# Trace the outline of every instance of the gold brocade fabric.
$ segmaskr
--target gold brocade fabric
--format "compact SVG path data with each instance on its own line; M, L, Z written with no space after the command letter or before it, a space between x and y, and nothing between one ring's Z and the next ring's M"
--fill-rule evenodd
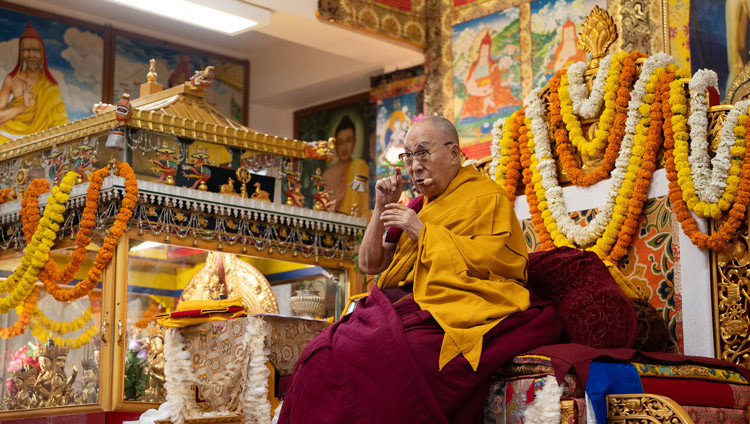
M481 356L483 336L502 320L514 312L526 310L530 306L529 293L522 285L526 278L528 258L521 229L511 204L502 188L471 167L464 167L442 194L421 209L418 215L424 225L416 241L403 234L399 240L391 265L380 277L379 288L413 284L415 302L424 310L429 311L445 332L440 354L440 369L457 355L462 353L476 371Z
M161 325L167 327L178 327L178 328L205 323L205 322L226 320L239 317L246 315L246 311L242 310L230 312L229 307L243 307L243 301L240 297L234 299L212 300L191 300L181 302L176 309L176 312L189 311L200 311L200 315L196 314L194 316L174 317L172 313L163 313L155 315L157 322Z

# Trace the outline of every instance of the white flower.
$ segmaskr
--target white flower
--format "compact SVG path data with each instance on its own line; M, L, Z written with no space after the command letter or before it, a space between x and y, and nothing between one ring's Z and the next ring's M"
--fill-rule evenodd
M639 110L646 92L645 86L650 77L657 68L665 67L674 62L672 57L662 52L649 57L643 64L640 75L631 93L624 136L616 163L610 179L611 185L604 205L589 224L583 227L575 223L568 212L558 181L556 168L552 155L548 129L543 102L539 97L540 89L533 89L526 98L527 107L526 112L531 122L531 127L534 138L536 156L538 160L538 167L550 211L560 232L568 239L580 247L591 246L603 233L612 217L617 196L622 186L632 154L633 139L636 127L642 116Z
M493 123L491 148L491 155L492 159L489 166L489 172L492 180L496 180L496 175L501 155L500 141L501 141L504 131L505 118L500 118Z
M587 66L585 62L577 62L570 66L567 73L569 85L568 90L572 103L574 113L584 119L589 119L595 117L600 110L603 103L604 92L606 80L612 63L612 55L606 55L600 62L596 77L593 83L591 92L589 95L584 76Z
M689 86L690 94L690 115L688 121L690 128L690 151L689 160L695 193L699 200L706 203L717 203L724 194L727 184L727 180L732 158L731 147L736 143L736 136L734 130L740 115L747 113L748 106L750 101L744 100L735 104L733 109L728 114L721 130L719 146L713 159L709 156L708 127L709 123L707 118L708 106L706 92L709 87L718 88L718 80L717 75L713 70L701 69L692 76Z

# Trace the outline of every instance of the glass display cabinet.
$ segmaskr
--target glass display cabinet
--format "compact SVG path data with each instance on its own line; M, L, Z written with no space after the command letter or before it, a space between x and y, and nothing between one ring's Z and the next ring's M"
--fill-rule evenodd
M185 84L162 91L154 82L143 83L141 97L132 101L126 96L116 105L98 105L94 116L0 145L0 186L7 201L0 205L0 314L0 345L2 372L0 421L30 417L109 412L142 412L165 401L165 329L156 323L155 316L175 310L181 301L241 298L248 314L311 315L318 319L340 317L349 296L364 290L354 263L359 238L367 225L364 218L334 213L330 193L318 174L303 174L302 160L325 161L332 157L334 140L305 142L258 133L224 117L203 100L209 84ZM294 307L294 298L312 292L316 307L305 311ZM47 195L42 179L58 190Z

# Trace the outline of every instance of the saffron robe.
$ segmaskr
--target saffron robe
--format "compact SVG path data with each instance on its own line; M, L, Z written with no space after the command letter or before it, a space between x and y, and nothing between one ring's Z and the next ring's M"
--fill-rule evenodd
M36 98L32 106L12 119L0 125L0 143L61 125L69 122L69 120L59 86L51 81L43 73L30 89L35 93ZM23 105L24 101L23 95L12 99L8 107L14 107Z
M518 220L503 188L471 167L463 167L443 193L422 207L417 216L424 222L417 241L401 234L391 263L381 276L378 285L380 289L413 284L414 299L421 309L429 311L445 333L441 348L438 367L442 369L450 360L462 354L476 371L481 356L483 336L505 318L513 313L526 310L530 306L529 293L521 284L525 282L528 259L526 246Z

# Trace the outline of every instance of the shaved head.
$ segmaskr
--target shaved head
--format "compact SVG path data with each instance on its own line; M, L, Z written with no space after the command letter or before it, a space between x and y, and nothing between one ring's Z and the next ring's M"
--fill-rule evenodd
M418 121L411 127L414 129L423 126L428 126L437 131L443 138L446 142L450 142L458 145L459 141L457 132L452 122L441 116L428 116Z

